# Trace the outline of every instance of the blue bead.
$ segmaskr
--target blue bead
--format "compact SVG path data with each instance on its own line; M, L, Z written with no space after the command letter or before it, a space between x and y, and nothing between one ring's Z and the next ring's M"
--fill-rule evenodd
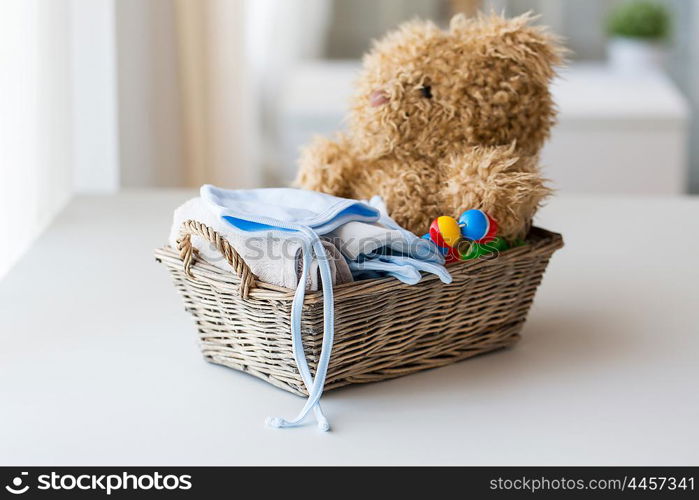
M461 233L464 238L475 241L482 239L487 235L490 224L487 216L483 211L476 209L471 209L462 213L458 221L461 228Z

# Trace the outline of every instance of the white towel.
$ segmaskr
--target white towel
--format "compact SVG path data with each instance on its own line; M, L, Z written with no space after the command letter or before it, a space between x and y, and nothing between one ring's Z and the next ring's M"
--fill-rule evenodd
M250 234L242 234L225 221L214 214L201 198L197 197L186 202L175 210L169 238L169 245L176 249L182 225L186 220L194 220L209 226L227 240L245 261L258 279L264 282L296 290L299 281L301 265L301 242L288 239L284 240L268 237L250 238ZM334 285L352 281L352 275L347 263L332 242L322 241L327 253ZM198 236L192 236L192 244L199 252L200 257L209 263L223 270L233 271L228 263L213 246ZM313 259L306 285L306 290L318 290L320 282L317 259Z

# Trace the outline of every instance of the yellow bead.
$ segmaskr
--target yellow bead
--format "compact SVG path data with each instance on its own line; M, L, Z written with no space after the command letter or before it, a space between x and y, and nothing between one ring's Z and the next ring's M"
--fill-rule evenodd
M457 221L453 217L447 216L441 216L436 219L438 230L442 240L448 247L455 247L461 237L461 232Z

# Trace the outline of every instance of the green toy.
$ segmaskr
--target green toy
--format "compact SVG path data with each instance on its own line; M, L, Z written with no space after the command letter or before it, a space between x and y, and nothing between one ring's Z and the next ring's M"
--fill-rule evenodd
M467 249L460 253L460 260L469 260L477 258L497 252L507 250L509 247L508 243L502 238L496 237L495 239L487 243L481 243L471 242Z

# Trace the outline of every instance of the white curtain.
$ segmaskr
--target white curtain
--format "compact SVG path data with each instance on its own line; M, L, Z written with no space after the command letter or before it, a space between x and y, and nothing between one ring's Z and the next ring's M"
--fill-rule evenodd
M178 40L180 79L183 114L183 126L187 183L194 187L207 182L233 188L257 187L263 181L258 159L259 143L255 95L249 62L245 58L244 46L245 22L245 2L241 0L209 0L194 2L187 0L176 0L176 25Z
M72 126L69 52L69 14L66 0L47 2L36 0L7 0L2 3L2 14L0 18L0 128L0 226L3 230L3 236L0 240L0 277L4 274L68 200L72 186Z
M278 142L276 137L277 99L287 73L299 60L321 57L331 2L327 0L120 0L116 2L119 63L119 136L123 186L198 186L206 182L237 188L261 186L274 180L269 171L279 165Z
M119 96L119 143L122 183L125 187L176 186L197 187L205 182L233 188L255 187L262 184L258 158L258 131L250 67L244 55L245 0L114 0L117 13L117 37Z

